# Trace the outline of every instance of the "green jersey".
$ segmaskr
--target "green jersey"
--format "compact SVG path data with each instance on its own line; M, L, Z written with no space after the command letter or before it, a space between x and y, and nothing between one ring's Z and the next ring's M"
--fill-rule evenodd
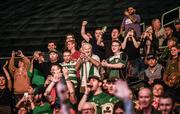
M80 73L81 82L81 86L84 87L87 85L87 80L89 77L90 76L99 76L100 78L99 69L99 68L94 65L89 61L86 59L82 61L84 62L81 64ZM96 55L93 54L91 57L92 58L95 60L100 62L100 58Z
M33 110L32 114L52 114L52 112L51 105L48 103L46 103L42 106L35 106L35 108Z
M97 95L93 95L89 97L88 102L89 102L95 106L96 107L95 112L96 110L96 114L103 114L107 113L109 114L113 114L113 108L115 103L119 101L120 100L107 94L103 92Z
M125 67L127 65L128 59L127 55L125 53L121 52L117 55L115 55L111 57L106 61L111 64L115 64L122 63ZM126 68L108 68L109 79L110 78L118 78L125 79Z
M76 69L75 68L76 62L71 61L68 63L61 63L60 65L63 67L67 67L68 69L68 74L69 78L73 84L75 88L79 85L78 84L76 74Z
M44 85L45 80L45 76L37 69L35 68L34 67L33 72L32 74L28 69L28 77L32 79L32 84L36 84L34 85L39 86Z

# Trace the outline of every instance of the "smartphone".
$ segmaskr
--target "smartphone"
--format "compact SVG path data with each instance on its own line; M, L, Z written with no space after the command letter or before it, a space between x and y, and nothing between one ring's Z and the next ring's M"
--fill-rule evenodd
M28 98L28 93L26 91L24 94L25 99L26 98Z

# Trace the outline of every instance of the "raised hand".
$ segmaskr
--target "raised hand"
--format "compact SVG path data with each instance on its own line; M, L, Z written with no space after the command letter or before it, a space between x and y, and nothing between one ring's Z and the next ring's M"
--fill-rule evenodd
M60 77L56 75L55 75L52 77L52 81L56 83L60 81Z
M15 57L15 51L12 51L11 56L14 57Z
M83 59L85 58L85 53L81 52L80 54L80 58Z
M87 21L83 21L82 24L82 26L86 26L88 22Z
M119 79L119 81L118 79L115 83L117 90L115 94L117 97L124 99L129 99L130 97L131 91L128 86L127 82L124 81Z
M125 10L124 13L125 16L129 16L130 15L128 11Z
M39 56L40 51L39 53L39 51L35 51L33 55L33 58L36 60L38 60Z
M91 84L90 86L89 82L85 88L85 93L83 94L89 95L89 94L91 90Z
M21 50L18 50L18 56L23 57L24 57L24 55Z

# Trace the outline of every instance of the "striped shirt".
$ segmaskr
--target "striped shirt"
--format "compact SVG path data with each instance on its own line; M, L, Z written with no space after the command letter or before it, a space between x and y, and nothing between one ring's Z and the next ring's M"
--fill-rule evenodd
M64 63L64 62L59 64L63 67L67 67L68 69L68 74L69 78L73 84L75 88L76 88L78 84L76 74L76 69L75 68L76 62L71 61L68 63Z
M88 77L91 75L92 76L99 76L100 78L99 69L90 62L88 60L84 60L84 61L81 65L80 71L81 85L82 86L86 86ZM97 61L101 62L100 61L100 58L96 55L92 55L91 57Z

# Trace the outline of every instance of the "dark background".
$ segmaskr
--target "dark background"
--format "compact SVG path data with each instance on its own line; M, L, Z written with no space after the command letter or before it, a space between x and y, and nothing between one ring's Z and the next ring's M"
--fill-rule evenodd
M58 44L59 51L62 51L63 45L64 40L67 33L74 33L79 44L82 39L80 35L80 29L82 20L86 20L89 22L87 28L88 31L93 31L95 27L108 26L107 32L105 38L107 39L111 38L108 35L113 27L120 27L122 21L124 8L125 9L130 6L134 6L137 10L137 13L141 15L142 21L146 23L146 25L150 23L153 18L160 18L163 13L176 7L180 6L180 0L0 0L0 55L1 59L6 56L11 56L11 51L20 49L27 55L32 55L33 51L37 50L46 51L46 45L49 40L56 40ZM170 17L175 18L172 16L178 17L177 13Z

